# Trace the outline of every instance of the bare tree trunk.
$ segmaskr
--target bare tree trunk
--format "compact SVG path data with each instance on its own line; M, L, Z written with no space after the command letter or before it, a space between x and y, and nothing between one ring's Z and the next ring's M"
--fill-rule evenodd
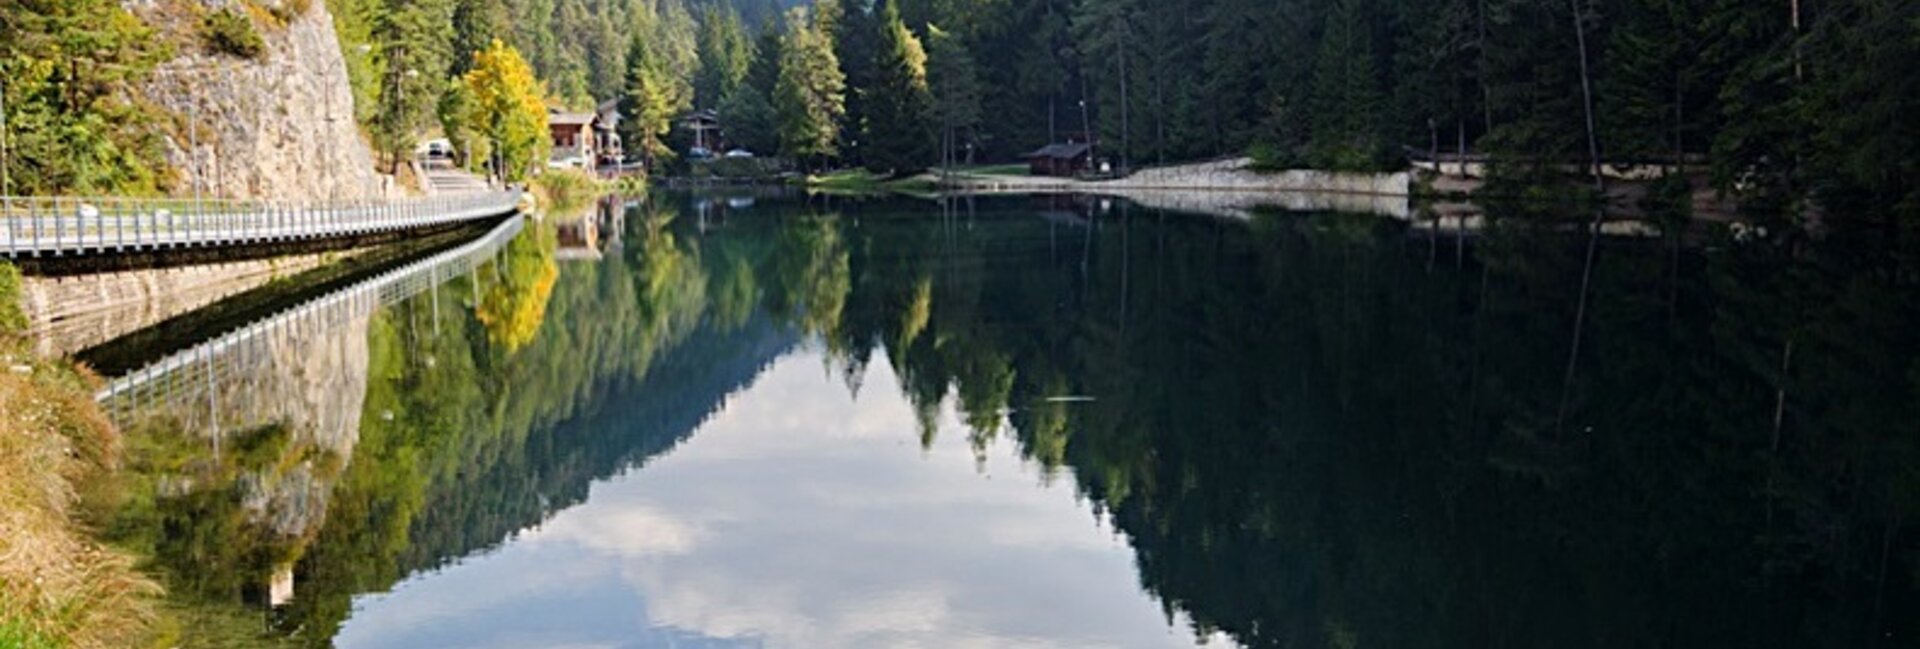
M1479 0L1477 15L1479 71L1478 80L1482 95L1484 123L1482 137L1493 130L1493 123L1491 93L1487 80L1489 73L1487 62L1487 43L1486 0Z
M1568 0L1572 9L1578 44L1587 138L1592 173L1596 190L1604 192L1604 184L1597 138L1591 78L1583 15L1580 5L1580 0Z

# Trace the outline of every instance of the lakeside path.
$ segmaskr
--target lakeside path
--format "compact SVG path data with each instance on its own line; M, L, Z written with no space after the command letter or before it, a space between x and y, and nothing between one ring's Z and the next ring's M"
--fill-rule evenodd
M1079 193L1120 197L1148 207L1209 213L1245 219L1257 207L1280 207L1292 210L1333 210L1374 214L1401 219L1410 219L1411 174L1403 172L1387 174L1361 174L1300 170L1261 174L1250 169L1251 158L1235 159L1144 169L1126 178L1103 181L1085 181L1069 178L958 173L936 180L944 189L977 194Z

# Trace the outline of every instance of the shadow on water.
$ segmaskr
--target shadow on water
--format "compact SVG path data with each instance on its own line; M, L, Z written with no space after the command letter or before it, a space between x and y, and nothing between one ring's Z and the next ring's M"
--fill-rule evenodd
M309 377L291 397L345 418L284 416L213 442L163 415L134 427L126 501L106 529L154 558L180 606L214 629L256 643L325 644L352 612L354 597L497 547L562 510L586 501L593 482L673 450L780 356L801 343L819 345L850 390L876 361L889 365L920 418L912 442L963 434L978 452L1008 444L1050 481L1069 483L1133 549L1139 585L1204 637L1219 633L1246 647L1724 646L1767 647L1911 646L1920 599L1920 456L1920 313L1911 258L1867 233L1741 242L1723 234L1619 237L1489 210L1468 240L1394 220L1327 212L1252 211L1245 220L1209 218L1078 197L834 200L670 195L607 205L587 220L530 230L489 261L317 343L336 360L280 369ZM950 403L962 428L942 431L936 413Z

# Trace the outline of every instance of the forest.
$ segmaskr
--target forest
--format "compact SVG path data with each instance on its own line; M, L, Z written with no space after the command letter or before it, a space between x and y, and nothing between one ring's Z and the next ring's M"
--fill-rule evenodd
M897 174L951 162L996 162L1091 131L1100 157L1130 167L1251 153L1267 166L1365 170L1403 167L1409 155L1488 155L1498 175L1530 180L1609 163L1653 163L1733 194L1753 209L1773 213L1914 214L1920 196L1914 185L1920 76L1909 65L1920 53L1920 5L1899 0L1770 1L1711 0L879 0L328 0L347 57L362 121L380 148L396 152L442 124L452 81L495 39L524 55L553 105L587 109L589 101L619 99L626 109L629 153L654 164L673 157L676 119L694 109L718 110L735 144L816 167L858 165ZM0 66L20 189L152 189L165 187L146 107L128 104L116 89L138 81L165 52L112 2L0 3ZM87 148L53 146L71 137L87 138ZM99 66L55 65L69 60L98 60Z
M524 51L554 97L578 106L590 98L623 98L647 156L665 155L673 118L694 108L719 110L735 142L755 150L896 172L956 161L1004 161L1048 143L1092 133L1099 152L1126 167L1249 153L1273 166L1366 170L1402 167L1409 153L1489 155L1503 173L1525 179L1598 162L1662 164L1703 178L1759 207L1786 211L1813 199L1832 208L1914 208L1917 130L1908 116L1920 94L1920 78L1907 65L1920 51L1920 9L1910 2L1864 0L1812 3L1675 0L1277 0L879 0L819 0L783 11L772 3L683 0L439 0L425 3L385 1L398 11L439 12L453 19L422 22L441 34L378 36L384 44L429 37L460 53L499 35ZM334 0L362 6L374 25L405 23L378 18L380 0Z

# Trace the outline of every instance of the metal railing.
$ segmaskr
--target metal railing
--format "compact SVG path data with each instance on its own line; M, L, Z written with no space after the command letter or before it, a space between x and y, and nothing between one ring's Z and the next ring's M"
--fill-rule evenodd
M285 354L311 344L329 331L371 315L381 306L395 304L477 269L523 230L523 218L511 218L477 239L320 297L165 357L112 380L94 396L117 424L131 425L137 418L169 414L189 429L216 435L270 424L276 407L299 397L282 392L275 382L261 380L261 373L280 369L298 373L300 368L286 366Z
M500 216L514 211L520 198L516 192L489 192L396 201L313 205L259 201L118 198L0 197L0 255L10 258L104 255L129 252L289 242L390 232Z

